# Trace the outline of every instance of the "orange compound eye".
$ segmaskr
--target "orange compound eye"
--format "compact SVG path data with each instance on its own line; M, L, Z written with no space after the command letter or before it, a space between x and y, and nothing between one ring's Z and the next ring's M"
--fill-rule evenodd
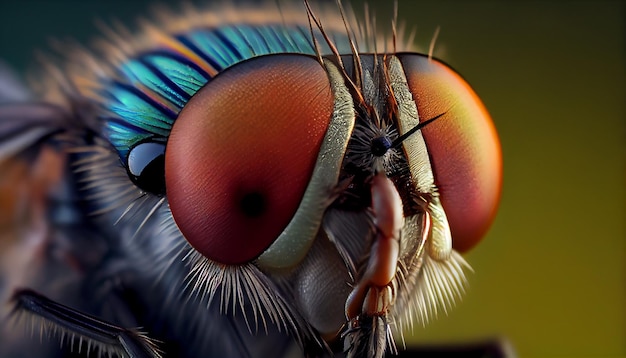
M198 92L187 104L175 122L168 141L165 156L165 175L167 195L174 220L189 243L207 258L225 264L238 264L248 262L260 255L282 232L296 212L311 176L333 109L333 97L327 75L323 68L312 56L282 54L256 58L236 65L222 72Z
M442 205L446 213L450 226L454 248L461 252L469 250L482 238L494 219L500 196L502 181L502 161L499 140L493 123L487 111L479 98L466 81L450 68L439 61L415 54L399 54L398 56L404 68L409 87L413 95L421 122L445 113L442 117L424 127L422 131L432 165L435 182L439 189Z

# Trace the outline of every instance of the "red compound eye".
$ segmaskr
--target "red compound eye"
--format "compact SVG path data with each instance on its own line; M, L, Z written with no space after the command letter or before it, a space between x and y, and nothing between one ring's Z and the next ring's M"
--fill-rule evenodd
M175 122L168 141L165 157L165 172L167 195L174 220L189 243L207 258L225 264L238 264L247 262L259 256L282 232L296 212L311 176L333 109L333 98L326 72L314 58L300 55L274 55L253 59L236 65L219 74L189 101Z
M441 195L441 201L450 225L454 248L461 252L469 250L481 239L494 219L501 192L502 172L502 164L500 144L492 121L481 101L467 83L454 71L442 63L420 55L403 54L398 56L404 67L409 87L416 102L420 121L424 121L444 113L445 115L424 127L422 130L433 168L435 181Z

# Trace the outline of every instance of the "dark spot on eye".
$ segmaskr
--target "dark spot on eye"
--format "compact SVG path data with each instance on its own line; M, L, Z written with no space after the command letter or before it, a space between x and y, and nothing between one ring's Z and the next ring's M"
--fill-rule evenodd
M384 155L390 149L392 144L391 140L387 137L385 136L381 136L383 137L378 137L373 139L371 143L371 152L374 156L378 156L379 157Z
M253 218L261 216L266 210L267 204L264 196L260 193L256 192L252 192L244 195L239 204L240 208L244 215Z
M141 173L141 175L135 178L135 182L139 187L148 192L160 195L165 194L165 178L164 174L165 156L159 156L149 163L144 169Z

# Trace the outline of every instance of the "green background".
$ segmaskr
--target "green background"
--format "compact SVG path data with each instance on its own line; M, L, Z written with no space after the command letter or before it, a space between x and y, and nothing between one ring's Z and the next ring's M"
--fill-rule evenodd
M491 112L501 137L504 159L504 187L501 206L495 223L483 243L466 256L476 271L470 278L471 287L464 301L448 315L407 336L408 342L452 342L491 337L507 337L521 357L597 357L626 356L625 175L626 133L625 98L625 4L621 1L445 1L416 2L400 1L400 19L417 29L417 42L426 49L437 26L442 27L434 54L453 66L472 84ZM48 49L49 38L73 38L86 42L97 33L93 19L132 21L137 15L148 16L146 1L26 1L0 1L0 57L21 70L35 66L34 49ZM391 14L389 3L374 2L379 24Z

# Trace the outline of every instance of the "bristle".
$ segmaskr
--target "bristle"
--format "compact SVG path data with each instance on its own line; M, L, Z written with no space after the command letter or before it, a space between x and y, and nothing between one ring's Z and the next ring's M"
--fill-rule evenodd
M112 341L110 342L100 341L81 333L80 331L70 329L69 326L63 326L56 322L50 320L45 317L38 311L32 311L22 305L17 304L10 317L12 323L16 328L21 327L33 337L38 334L40 342L47 340L55 340L59 342L60 348L67 348L74 352L88 356L94 355L98 357L110 356L121 357L127 357L128 353L121 342L124 338L120 338L120 341ZM128 331L133 337L128 337L128 339L138 340L146 348L152 352L152 357L157 358L161 356L155 341L152 340L139 330ZM121 336L126 334L120 331ZM36 334L35 328L39 329Z
M392 27L392 37L393 53L397 53L397 28L398 8L398 0L394 0L393 10Z
M219 306L223 314L231 315L242 314L250 332L257 332L260 323L266 333L270 322L280 331L289 332L300 344L317 339L315 334L296 312L281 293L280 289L273 284L252 264L233 266L222 265L211 261L196 252L190 252L187 259L191 265L191 270L186 280L190 296L205 303L206 308L215 300L219 300ZM248 311L246 307L251 308L252 320L247 317Z
M414 300L409 303L409 317L406 318L411 320L414 318L423 325L426 325L431 319L436 318L442 309L446 315L450 308L456 305L457 300L461 298L465 291L467 284L464 270L471 270L471 268L463 258L456 251L452 251L450 258L444 261L436 260L425 254L421 272L415 284Z
M440 27L438 26L435 31L432 38L429 46L428 55L428 59L431 60L433 55L435 44L438 37L440 31Z
M322 53L320 49L319 42L316 38L313 28L313 24L314 20L313 15L309 2L306 0L304 1L307 11L307 18L312 41L314 46L315 52L317 58L319 63L323 65Z

